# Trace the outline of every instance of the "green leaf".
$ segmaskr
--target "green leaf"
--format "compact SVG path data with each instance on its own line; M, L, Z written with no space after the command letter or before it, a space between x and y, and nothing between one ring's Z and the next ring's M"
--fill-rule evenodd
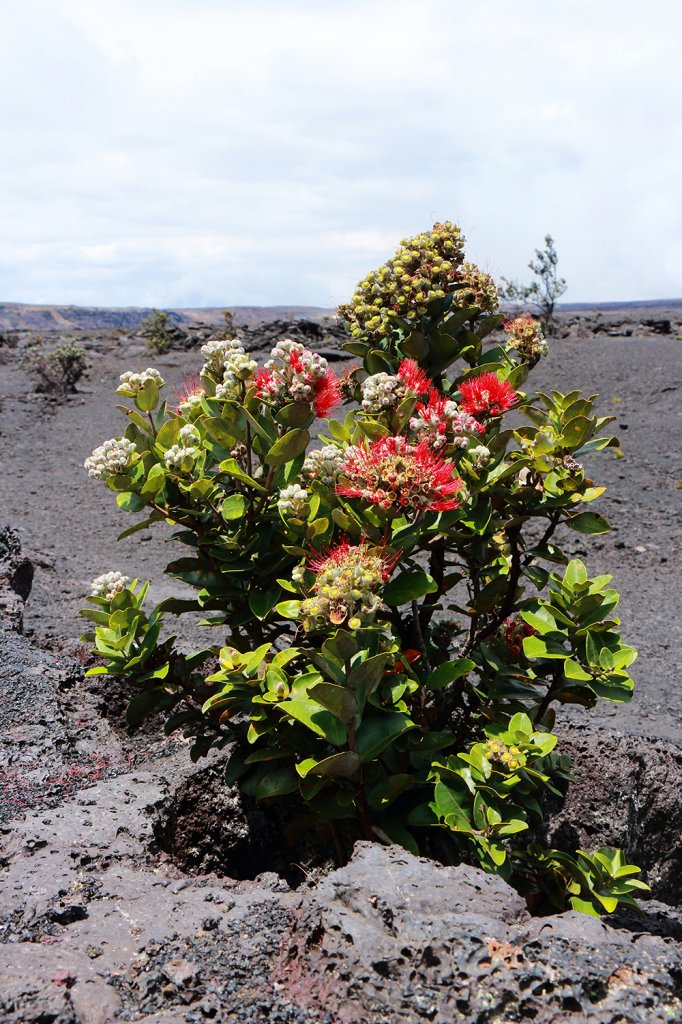
M398 606L418 599L429 593L433 593L438 590L438 586L431 576L422 570L409 570L401 573L384 587L382 596L386 604L393 606Z
M272 466L280 466L292 460L305 451L310 441L310 434L306 429L296 428L289 431L277 440L265 457L265 461Z
M125 511L130 512L137 512L141 510L145 507L144 503L136 494L126 491L118 492L116 500L118 506Z
M243 442L244 438L242 432L235 428L231 429L233 425L221 417L205 417L201 422L208 436L224 448L231 449L238 443Z
M325 682L313 685L308 691L308 695L324 707L342 722L349 724L359 712L359 706L356 698L352 692L345 687Z
M595 535L609 532L611 528L609 524L605 518L599 514L589 511L585 511L577 515L566 518L565 522L567 526L576 531L581 533Z
M353 666L348 675L347 682L349 689L356 690L363 685L368 693L376 687L383 677L388 655L383 653L372 656Z
M458 679L472 671L476 666L472 659L460 658L443 664L437 667L426 679L424 684L427 689L434 690L442 689Z
M267 589L253 588L249 591L248 598L249 606L254 615L259 619L264 619L276 604L280 593L279 586Z
M241 494L234 493L225 498L221 505L221 514L225 520L237 520L242 518L246 509L246 498Z
M346 727L333 715L328 711L320 707L319 703L311 699L305 698L284 701L275 706L279 711L295 719L312 731L327 740L335 746L339 746L346 742L347 734Z
M363 720L356 734L355 748L364 763L374 760L387 746L404 733L410 729L415 728L415 724L406 714L385 714L369 716Z
M157 463L152 466L141 488L140 492L142 497L154 497L163 489L166 477L163 465Z
M275 419L286 426L293 427L300 427L307 423L313 419L313 415L309 404L305 402L294 402L285 406L276 414Z
M525 656L530 659L566 659L570 657L570 652L559 643L536 636L530 636L523 639L523 648Z
M163 424L158 432L155 440L158 447L165 451L177 443L178 439L181 422L178 417L172 417Z
M219 463L219 467L220 471L234 479L247 483L251 487L261 492L265 492L265 487L257 481L244 472L234 458L228 458Z
M284 618L295 620L299 617L300 607L302 602L295 600L287 600L277 604L276 607L277 612Z
M448 825L458 831L472 832L472 826L470 818L460 803L457 795L451 788L441 781L437 781L434 790L434 797L436 808L438 813Z
M316 761L312 757L297 765L298 774L304 778L310 775L335 778L353 778L360 768L362 763L357 754L351 751L342 751L320 761Z
M144 692L138 694L131 700L126 709L126 720L130 726L135 727L139 725L146 717L154 712L165 699L167 695L163 688L156 688L143 691Z
M255 798L259 800L286 795L298 791L298 778L293 768L287 767L274 770L261 777L256 787Z
M156 407L159 397L159 390L157 384L152 379L147 379L134 397L135 404L140 411L145 412L150 412Z

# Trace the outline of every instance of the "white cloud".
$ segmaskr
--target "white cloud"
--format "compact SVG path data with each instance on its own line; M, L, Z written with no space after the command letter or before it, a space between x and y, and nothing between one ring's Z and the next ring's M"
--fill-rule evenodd
M6 0L0 31L0 91L13 99L0 110L1 297L7 300L157 305L283 303L332 304L346 297L359 276L390 253L400 238L445 217L459 221L470 239L472 256L496 274L525 277L527 261L548 230L554 235L572 301L681 295L679 177L682 137L677 118L682 71L676 50L682 15L678 0L577 0L561 5L535 0L477 0L465 6L452 0L326 0L253 1L220 0Z

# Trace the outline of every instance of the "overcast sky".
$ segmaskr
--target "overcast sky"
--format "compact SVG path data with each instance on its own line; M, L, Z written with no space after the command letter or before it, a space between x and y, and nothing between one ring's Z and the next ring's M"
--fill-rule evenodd
M447 218L461 223L471 257L495 275L528 278L526 264L547 231L554 235L570 301L682 297L682 80L680 0L312 0L2 0L0 7L0 301L169 306L292 304L331 306L347 298L358 278L389 256L401 238Z

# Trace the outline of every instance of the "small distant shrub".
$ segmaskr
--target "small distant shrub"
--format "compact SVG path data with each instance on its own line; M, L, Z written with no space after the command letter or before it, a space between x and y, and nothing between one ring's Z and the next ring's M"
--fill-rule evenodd
M87 360L84 348L72 340L59 343L52 349L46 348L43 342L36 342L28 348L24 360L24 364L34 381L35 390L40 393L62 396L75 392L77 384L87 369Z
M617 591L560 548L561 531L602 535L610 526L590 505L605 490L591 481L582 460L618 443L602 431L612 418L598 416L580 392L525 393L520 389L547 347L538 322L524 316L508 322L502 341L491 340L503 324L493 280L463 259L464 237L447 222L403 242L392 259L366 276L339 314L350 335L346 348L363 362L339 381L324 359L293 340L280 340L260 368L235 338L204 344L200 380L188 381L176 407L162 401L163 380L155 369L122 375L118 393L131 400L124 436L104 442L86 461L87 471L116 494L119 507L142 517L122 537L161 523L173 523L182 553L165 570L195 593L146 607L148 586L112 570L94 581L89 607L81 612L95 627L85 636L105 663L90 672L121 675L132 688L127 717L134 726L154 711L192 739L191 758L230 746L226 780L265 805L283 799L292 815L327 821L339 850L360 835L454 862L472 862L514 883L532 906L572 907L593 915L634 903L633 892L647 888L617 849L565 852L544 848L528 838L542 821L544 799L570 781L570 754L553 731L557 706L630 701L635 650L620 641ZM217 641L190 655L162 632L167 616L199 612ZM351 405L344 417L322 423L321 446L311 445L311 426L337 408L343 398Z
M545 248L535 250L535 259L530 261L528 267L536 277L528 286L501 278L500 296L503 300L533 306L540 318L544 331L548 334L554 334L556 330L555 311L556 302L566 292L567 286L565 279L558 277L558 258L552 236L548 234L545 238Z
M164 354L172 347L173 336L169 326L169 315L164 311L156 309L140 324L140 333L145 341L145 347L151 354L158 355Z

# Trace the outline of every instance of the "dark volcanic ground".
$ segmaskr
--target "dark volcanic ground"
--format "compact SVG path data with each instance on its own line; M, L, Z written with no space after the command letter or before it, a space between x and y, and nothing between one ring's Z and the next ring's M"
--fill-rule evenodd
M528 382L535 388L600 392L599 411L614 415L626 457L605 453L594 459L594 480L609 488L597 505L613 523L613 532L595 540L571 533L563 542L595 572L612 572L621 595L624 638L640 649L634 703L565 714L562 741L574 753L576 781L546 828L552 844L575 846L622 845L654 889L643 916L620 916L613 927L574 913L534 920L506 884L470 868L445 868L398 851L360 843L349 866L322 876L299 856L295 891L269 870L260 875L276 842L261 813L244 808L236 794L220 786L219 766L191 765L182 738L160 739L152 730L133 737L121 726L122 697L108 681L82 679L76 613L93 577L112 569L154 580L156 598L180 586L161 577L171 553L161 533L114 540L135 519L118 510L111 493L81 468L92 448L122 430L114 393L120 372L156 364L171 388L202 363L198 347L150 359L139 338L93 331L81 335L92 365L77 394L60 406L32 393L18 356L30 335L12 333L0 347L0 426L2 458L0 521L15 526L37 572L23 619L35 645L0 625L0 1020L9 1024L195 1024L206 1021L264 1024L388 1024L502 1022L637 1024L682 1020L682 864L682 751L679 745L679 573L682 526L681 309L563 313L561 336ZM332 334L310 345L342 359ZM201 644L200 631L189 627L183 639ZM258 331L248 331L249 345L258 347Z

